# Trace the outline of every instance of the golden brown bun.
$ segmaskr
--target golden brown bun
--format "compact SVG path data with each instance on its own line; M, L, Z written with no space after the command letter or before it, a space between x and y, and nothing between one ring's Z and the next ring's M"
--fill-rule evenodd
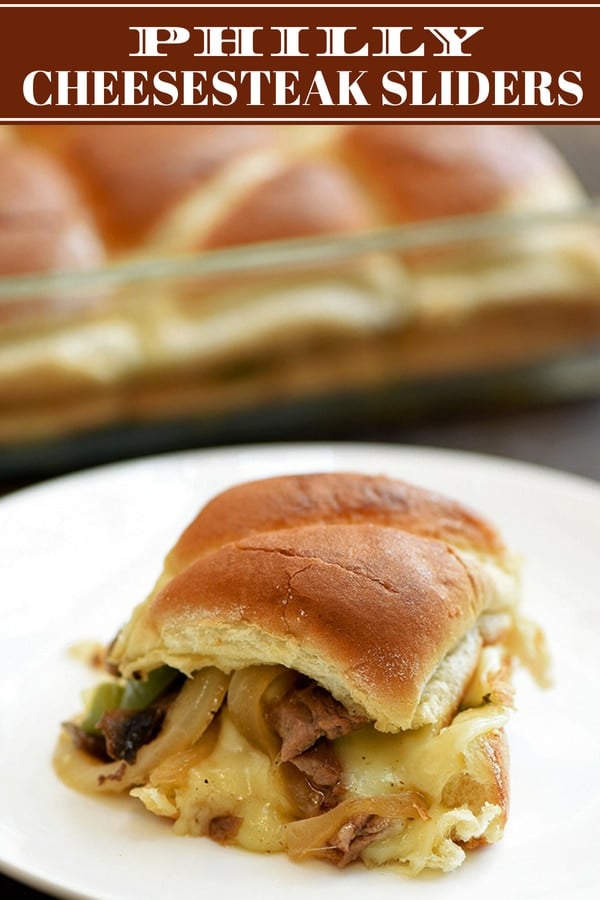
M166 577L174 575L207 551L250 534L318 523L356 524L367 523L396 527L424 537L436 538L479 553L503 555L504 549L501 539L493 527L473 511L453 500L419 487L383 476L365 475L349 472L338 472L279 476L240 484L220 493L208 503L182 534L165 561Z
M390 221L417 221L514 208L549 207L555 199L573 197L574 181L563 161L550 145L536 134L521 127L434 124L410 125L356 125L348 132L345 141L351 159L384 205Z
M268 126L202 125L171 124L167 125L143 124L114 126L110 125L67 125L53 135L54 147L87 188L93 204L113 246L128 245L142 240L164 213L191 190L206 184L234 159L254 151L269 142L272 130Z
M549 208L568 205L582 197L582 190L562 157L540 134L521 126L411 125L308 126L148 124L30 126L23 132L28 141L41 142L78 181L114 252L212 248L292 237L312 237L445 217L518 208Z
M202 420L345 391L378 390L380 386L540 361L600 334L600 255L591 236L528 231L489 246L481 244L406 253L365 252L320 264L313 256L294 266L233 274L230 267L208 279L136 279L121 291L107 286L95 299L89 286L70 296L45 294L40 303L0 301L0 319L15 324L33 311L52 314L78 304L85 312L58 328L43 315L17 341L0 343L0 405L0 444L75 433L109 425L197 417ZM11 228L0 229L0 277L27 268L38 271L93 267L106 255L108 263L138 264L145 257L203 252L286 238L312 237L318 250L324 237L473 213L566 208L582 200L582 189L559 154L534 130L516 126L396 125L382 126L200 125L33 125L0 133L0 149L22 173L7 186L7 198L22 190L21 204L31 195L21 184L30 178L47 213L10 215ZM52 184L51 197L39 182L41 169ZM97 300L93 318L85 306Z
M52 157L40 150L10 140L0 141L0 276L21 274L84 270L101 265L104 259L103 245L91 218L83 205L72 180ZM0 309L0 320L16 316L26 307L30 312L31 302L29 298L7 306L4 302ZM57 299L45 298L48 305L61 304L61 297ZM37 298L36 303L41 304L43 298Z
M228 213L219 218L204 240L204 246L214 248L285 239L336 234L364 230L376 224L375 216L369 214L369 207L351 175L334 163L311 161L294 163L280 173L259 184L230 209Z
M124 674L147 671L165 662L189 673L208 664L229 671L251 665L279 663L313 677L349 708L365 713L383 731L448 721L473 673L482 646L476 623L484 611L514 612L518 585L499 537L459 505L389 480L350 474L279 478L247 485L224 494L206 507L206 530L202 512L171 553L156 590L134 615L117 640L111 655ZM235 508L249 510L235 525Z

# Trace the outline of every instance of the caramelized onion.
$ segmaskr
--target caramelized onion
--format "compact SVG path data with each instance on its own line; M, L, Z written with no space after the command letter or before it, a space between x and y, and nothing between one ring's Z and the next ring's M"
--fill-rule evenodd
M235 725L243 736L251 743L267 754L273 760L277 756L281 743L280 739L268 725L265 719L265 707L282 699L292 686L298 677L296 672L279 665L271 666L253 666L244 668L233 673L228 690L228 708Z
M220 733L220 717L217 717L200 738L193 745L166 757L159 764L149 775L149 781L154 787L159 787L163 790L169 790L181 786L185 781L190 770L196 767L209 757L215 748Z
M301 859L312 854L318 855L334 848L331 842L345 824L357 815L373 815L390 819L428 818L427 807L424 797L417 792L409 790L383 796L366 798L348 798L331 810L320 815L290 823L285 826L285 831L289 855L294 859Z
M150 771L166 758L191 746L204 734L222 703L228 686L228 676L214 667L210 667L197 672L191 679L187 680L167 711L163 726L158 736L139 750L135 764L128 765L121 761L100 763L76 749L68 735L64 732L59 739L54 758L54 765L58 775L68 785L81 791L118 793L145 782Z

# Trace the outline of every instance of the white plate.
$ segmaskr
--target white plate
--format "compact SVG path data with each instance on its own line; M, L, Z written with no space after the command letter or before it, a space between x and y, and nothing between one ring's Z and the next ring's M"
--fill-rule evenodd
M254 900L318 900L356 900L375 895L382 900L408 892L413 898L481 898L588 898L600 896L598 828L600 814L600 487L590 482L512 462L444 451L361 445L287 445L186 453L117 465L54 481L9 497L0 503L0 604L0 864L7 873L58 895L113 900L161 900L170 895L182 900L247 898ZM131 800L80 796L65 788L54 775L49 762L59 723L79 708L81 689L91 676L65 653L68 646L85 638L108 640L153 582L165 551L207 498L232 483L278 473L335 469L362 470L405 478L461 498L491 517L526 558L526 607L546 628L555 661L555 687L542 693L523 675L518 678L518 709L509 725L512 756L512 811L503 842L475 853L455 874L409 880L402 874L351 867L342 873L324 863L294 864L282 856L262 857L195 838L181 838Z

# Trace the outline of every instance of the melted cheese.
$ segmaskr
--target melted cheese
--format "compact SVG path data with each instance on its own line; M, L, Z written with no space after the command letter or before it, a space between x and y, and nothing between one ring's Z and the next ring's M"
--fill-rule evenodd
M370 866L393 862L404 863L413 874L428 866L448 870L459 865L465 854L460 844L485 835L488 842L499 838L502 830L502 808L490 803L447 806L444 802L444 788L466 773L476 782L485 784L490 775L481 768L481 758L468 750L474 739L502 728L507 716L504 709L491 705L465 711L456 716L451 725L434 734L429 726L396 735L382 734L369 726L334 742L337 756L341 760L349 797L375 797L410 788L422 792L428 803L429 819L402 821L363 851L363 859ZM219 728L193 748L166 761L152 774L149 785L131 791L151 812L176 819L174 829L181 834L205 835L214 816L236 816L242 820L238 833L230 841L247 849L260 852L274 852L286 849L285 825L295 818L276 768L266 754L252 746L238 731L225 707L219 717Z
M467 773L474 781L484 784L490 779L487 772L481 770L481 761L477 754L469 754L469 747L476 738L500 729L506 720L506 713L497 707L486 706L464 711L455 717L451 725L434 735L430 726L397 735L388 735L366 728L336 742L336 751L343 765L347 785L351 793L360 796L384 795L408 787L423 793L428 802L429 820L415 819L407 823L400 823L396 833L388 833L364 851L363 858L367 864L379 865L393 861L406 864L414 874L426 867L450 870L462 862L465 850L455 841L466 842L485 835L489 842L501 837L502 808L487 802L478 809L473 809L465 802L463 806L450 808L444 803L444 789L455 779Z
M211 819L222 816L237 816L243 821L233 842L247 849L259 852L272 852L285 850L284 825L293 818L292 810L283 790L277 771L266 754L251 745L238 731L226 708L221 711L218 737L210 753L206 757L201 753L199 758L181 759L178 777L165 776L158 770L151 775L151 785L131 791L152 812L176 818L174 829L178 834L207 835ZM159 767L166 773L173 768L171 760Z

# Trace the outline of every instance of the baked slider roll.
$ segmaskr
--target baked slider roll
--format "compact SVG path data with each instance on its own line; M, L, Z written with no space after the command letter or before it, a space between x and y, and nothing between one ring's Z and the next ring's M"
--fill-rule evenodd
M129 793L154 814L173 819L176 833L202 835L259 852L286 851L293 859L322 858L343 866L359 858L367 865L403 864L412 875L428 867L450 871L463 861L466 849L500 839L508 812L508 770L504 726L512 700L510 669L521 658L543 683L548 662L540 629L520 617L518 568L493 527L460 504L404 483L350 472L271 478L230 489L207 505L172 549L155 589L137 609L107 651L112 676L91 694L83 714L65 725L55 752L55 770L69 786L90 792Z
M561 352L586 347L600 334L600 256L593 224L581 210L585 192L565 160L536 130L512 125L394 124L329 125L67 124L19 128L4 139L23 148L23 170L32 173L31 153L44 154L78 190L119 278L98 298L94 278L84 288L102 302L51 331L22 330L18 342L0 341L0 386L9 385L0 398L0 446L83 433L109 426L189 420L221 424L235 416L263 413L268 420L290 401L302 419L311 402L339 397L364 399L395 385L402 393L418 382L420 403L430 403L440 382L450 376L461 391L482 371L501 379L515 367L554 363ZM523 226L504 230L494 215L523 212ZM392 243L373 244L367 236L404 225ZM32 261L43 245L25 228L23 246ZM563 223L558 210L572 211L574 222ZM171 261L158 269L148 261L160 257ZM304 246L291 249L282 239L299 240ZM456 230L441 221L456 217Z
M43 150L29 146L12 137L0 139L0 277L30 274L84 271L101 266L105 260L103 243L96 227L73 180L54 158ZM0 304L0 323L6 325L34 315L39 318L89 303L82 290L71 296L64 291L59 294L48 293L3 300Z
M235 164L268 151L273 142L273 129L268 126L202 125L172 124L167 125L153 124L86 125L70 124L57 127L46 137L55 152L85 187L91 206L100 222L113 253L122 253L126 248L139 249L152 231L173 206L185 201L188 196L199 191L206 191L204 204L208 211L213 184Z

